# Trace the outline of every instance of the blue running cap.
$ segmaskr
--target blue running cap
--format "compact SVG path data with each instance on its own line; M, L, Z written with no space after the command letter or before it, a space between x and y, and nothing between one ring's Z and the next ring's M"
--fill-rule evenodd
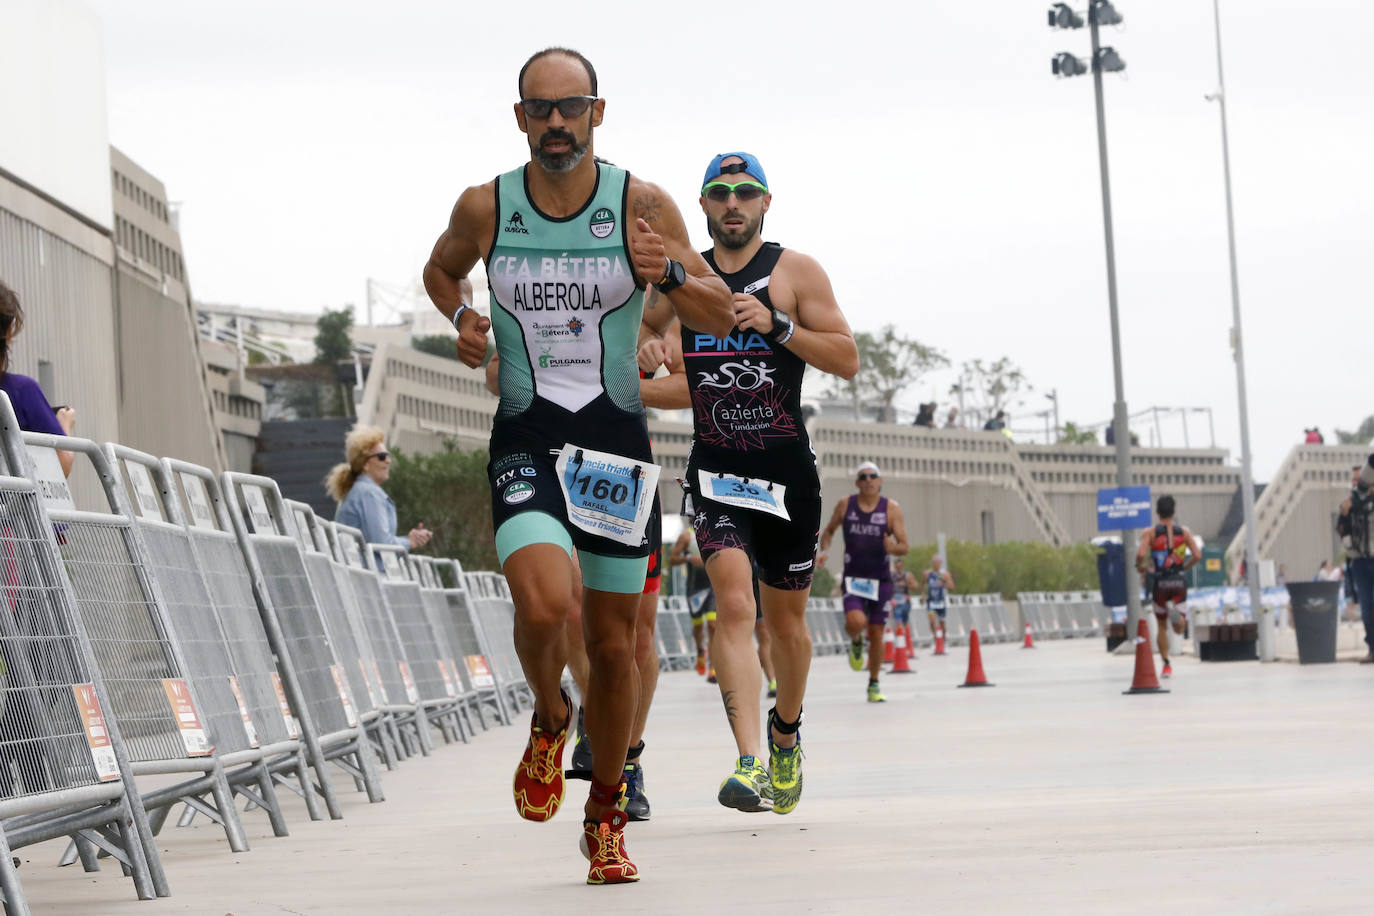
M767 188L769 186L764 170L756 156L746 152L731 152L720 154L714 157L708 166L702 183L702 187L725 174L746 173ZM722 161L732 157L743 159L742 163L733 164L722 169Z

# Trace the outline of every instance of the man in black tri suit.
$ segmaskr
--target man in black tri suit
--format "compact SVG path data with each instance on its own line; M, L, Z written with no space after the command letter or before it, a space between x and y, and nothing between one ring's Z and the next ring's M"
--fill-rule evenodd
M565 790L562 755L572 710L560 684L567 657L565 622L571 608L581 600L589 667L585 718L594 756L592 785L584 811L582 849L589 859L588 884L636 881L639 873L624 851L623 770L640 691L634 656L636 616L646 576L655 475L640 396L635 350L646 284L663 294L663 309L724 334L732 324L728 289L690 245L681 214L662 189L594 158L592 136L605 114L592 64L576 51L554 47L534 54L521 70L513 115L528 140L529 163L462 193L423 273L427 290L438 309L455 323L459 359L476 368L487 354L487 330L495 331L501 397L491 435L489 472L498 556L513 595L516 649L535 700L531 732L512 785L518 813L539 822L556 815ZM491 318L472 310L465 277L482 258L491 290ZM579 593L571 554L577 549L584 585Z
M772 199L761 163L747 152L715 156L706 170L700 201L714 245L702 255L732 289L736 326L725 335L693 325L693 316L680 313L681 358L669 365L670 378L691 397L695 429L687 476L695 511L695 535L716 595L717 627L711 651L728 720L739 752L734 770L720 786L719 803L741 810L787 813L796 808L802 788L799 730L812 646L804 615L812 579L821 512L820 482L800 406L801 381L807 364L848 379L858 372L858 350L823 269L813 258L762 240L759 230ZM769 712L769 768L760 763L760 670L751 639L755 610L752 580L754 562L759 570L761 609L772 638L771 655L777 678L776 704ZM671 334L673 316L660 300L646 303L645 326ZM646 349L663 351L663 341L645 340L639 350L643 369Z

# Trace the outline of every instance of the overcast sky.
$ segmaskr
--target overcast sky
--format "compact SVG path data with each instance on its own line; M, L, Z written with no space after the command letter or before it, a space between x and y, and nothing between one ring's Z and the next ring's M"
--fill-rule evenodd
M1014 425L1038 429L1043 390L1058 389L1062 421L1107 420L1113 393L1091 79L1054 80L1048 59L1061 49L1087 56L1088 34L1047 29L1044 3L1003 0L908 4L822 3L702 5L430 2L89 0L105 22L111 142L162 179L182 210L182 237L194 295L200 300L303 311L363 302L366 277L401 286L414 283L459 191L528 159L511 111L518 68L532 51L554 43L580 48L597 66L607 115L596 135L597 153L665 187L675 196L700 247L708 242L696 198L704 165L715 152L745 147L762 158L774 193L766 237L815 255L828 270L849 321L858 331L889 323L960 360L1010 356L1036 385ZM1351 428L1374 409L1366 367L1371 318L1374 110L1374 8L1364 2L1228 0L1222 10L1253 443L1258 480L1268 479L1306 426ZM1213 407L1218 443L1239 457L1218 108L1203 99L1217 84L1210 0L1120 0L1125 27L1103 32L1128 65L1105 82L1128 407ZM923 379L906 400L948 399L949 372ZM1206 438L1205 421L1191 425L1193 445ZM1176 423L1165 441L1183 444Z

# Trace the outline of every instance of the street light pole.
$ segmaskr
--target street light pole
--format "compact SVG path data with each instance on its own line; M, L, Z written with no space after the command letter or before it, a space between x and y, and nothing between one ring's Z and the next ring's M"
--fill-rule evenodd
M1259 654L1262 661L1273 661L1275 657L1274 620L1268 609L1262 606L1259 579L1259 565L1246 383L1231 182L1222 53L1219 0L1213 0L1218 78L1217 91L1209 98L1218 102L1221 127L1231 293L1233 317L1232 340L1237 382L1241 452L1241 479L1245 537L1246 577L1254 618L1258 625Z
M1092 53L1091 65L1094 90L1102 204L1114 380L1114 429L1117 487L1131 486L1130 449L1131 445L1124 388L1110 188L1099 34L1099 18L1100 0L1091 0L1088 13ZM1139 574L1132 559L1132 546L1123 532L1123 546L1127 553L1126 584L1128 608L1127 637L1132 640L1136 632L1141 611Z

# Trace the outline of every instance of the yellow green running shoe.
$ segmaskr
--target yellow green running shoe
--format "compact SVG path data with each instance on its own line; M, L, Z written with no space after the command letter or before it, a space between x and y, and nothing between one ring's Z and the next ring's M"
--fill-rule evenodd
M722 782L718 795L719 802L724 806L747 812L767 811L773 807L773 791L768 771L751 755L743 755L738 758L735 771Z
M867 700L871 703L881 703L886 701L886 696L881 692L880 685L876 682L870 682L867 691Z
M780 815L789 813L796 808L800 800L803 785L802 766L803 753L800 744L800 734L796 732L797 742L792 748L779 747L772 739L772 723L776 717L774 713L770 711L769 743L770 747L769 769L773 800L773 811Z
M857 671L864 669L864 659L863 655L864 651L863 636L861 635L852 639L849 646L848 655L849 663L852 670Z

